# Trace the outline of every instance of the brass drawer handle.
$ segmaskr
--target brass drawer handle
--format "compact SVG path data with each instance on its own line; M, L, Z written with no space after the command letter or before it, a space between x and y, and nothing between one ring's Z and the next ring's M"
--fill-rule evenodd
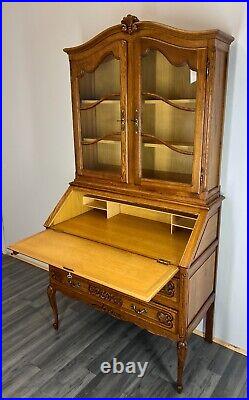
M71 286L76 287L80 287L81 286L79 282L76 283L71 280L68 280L68 282Z
M137 305L132 304L131 306L131 310L132 308L136 313L140 315L141 314L145 314L147 313L147 309L143 308L144 309L139 309L135 306Z
M70 272L67 274L67 278L70 279L72 278L72 276Z

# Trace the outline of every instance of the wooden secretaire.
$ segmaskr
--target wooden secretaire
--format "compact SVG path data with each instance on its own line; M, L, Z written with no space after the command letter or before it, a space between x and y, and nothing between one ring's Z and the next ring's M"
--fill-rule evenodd
M152 333L177 341L178 363L177 390L182 391L182 380L188 337L202 319L206 317L205 340L212 342L220 212L222 199L219 183L228 53L233 38L218 30L189 32L150 22L140 22L135 16L129 15L117 25L107 29L85 44L64 50L69 56L71 77L76 173L75 178L45 223L45 231L9 246L14 256L18 253L49 264L49 279L48 294L54 317L53 327L58 329L58 315L55 295L58 290L69 296L82 300L114 317L132 322Z

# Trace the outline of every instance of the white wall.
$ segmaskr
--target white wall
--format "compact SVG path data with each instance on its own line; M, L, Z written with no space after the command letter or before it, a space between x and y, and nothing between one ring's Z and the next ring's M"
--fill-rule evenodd
M218 28L234 36L236 41L232 44L229 71L222 171L222 191L226 198L223 204L215 326L215 337L246 349L246 92L246 3L176 3L3 3L3 34L4 38L3 71L4 75L3 178L4 189L3 198L3 214L6 244L41 230L44 221L74 176L74 162L71 113L69 70L67 55L62 52L62 48L77 45L87 40L108 26L117 24L128 13L136 14L141 20L152 20L187 29L205 29Z

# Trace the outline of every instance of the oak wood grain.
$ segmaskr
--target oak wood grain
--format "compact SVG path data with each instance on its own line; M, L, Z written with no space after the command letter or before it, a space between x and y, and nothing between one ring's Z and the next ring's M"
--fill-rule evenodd
M154 260L101 244L67 234L47 229L47 230L37 234L15 244L9 246L10 249L47 263L58 267L71 269L78 275L148 302L177 272L178 268L174 266L160 265Z

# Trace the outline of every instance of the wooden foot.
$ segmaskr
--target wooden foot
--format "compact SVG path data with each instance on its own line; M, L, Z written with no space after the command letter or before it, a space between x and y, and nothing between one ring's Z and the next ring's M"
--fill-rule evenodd
M183 386L181 385L177 385L177 392L180 394L183 390Z
M58 312L56 298L56 291L52 285L49 285L47 289L47 292L49 300L53 313L54 318L53 325L54 329L58 330Z
M204 338L206 342L212 343L213 341L213 332L214 314L214 303L212 303L208 310L206 314L205 329L205 333Z
M177 342L177 350L178 360L177 379L177 392L180 393L182 392L183 388L183 374L184 368L187 352L187 342L185 341L181 341Z

